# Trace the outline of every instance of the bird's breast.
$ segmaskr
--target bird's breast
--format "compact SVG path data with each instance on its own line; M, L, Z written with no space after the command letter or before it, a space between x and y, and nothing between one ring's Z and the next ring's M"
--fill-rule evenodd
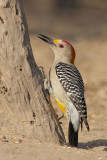
M54 66L51 70L50 75L50 79L54 94L56 100L56 97L60 102L65 104L66 106L69 99L69 97L61 84L60 81L57 76L56 73L55 67Z

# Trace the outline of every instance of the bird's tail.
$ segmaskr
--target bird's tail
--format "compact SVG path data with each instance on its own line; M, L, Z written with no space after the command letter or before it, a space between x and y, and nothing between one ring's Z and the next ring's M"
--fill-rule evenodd
M68 137L70 146L72 146L77 147L78 145L78 131L75 132L75 131L71 122L70 120L69 124L68 133Z
M84 122L88 131L90 130L89 127L89 123L88 125L87 119L84 118Z

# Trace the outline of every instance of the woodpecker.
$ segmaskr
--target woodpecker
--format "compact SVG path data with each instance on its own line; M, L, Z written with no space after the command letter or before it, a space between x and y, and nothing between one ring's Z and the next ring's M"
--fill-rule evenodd
M69 124L68 131L68 138L70 146L78 147L78 134L80 125L81 123L81 130L82 128L82 124L84 120L84 122L88 131L89 131L89 127L87 119L87 109L84 94L84 85L83 80L80 73L74 64L76 53L75 55L75 51L72 45L68 42L64 40L60 40L60 39L53 40L45 35L39 34L39 36L38 37L49 44L53 51L54 55L55 56L54 61L50 70L49 77L49 85L48 83L49 92L53 94L55 98L57 104L62 111L64 115L68 120ZM46 82L45 85L46 87Z

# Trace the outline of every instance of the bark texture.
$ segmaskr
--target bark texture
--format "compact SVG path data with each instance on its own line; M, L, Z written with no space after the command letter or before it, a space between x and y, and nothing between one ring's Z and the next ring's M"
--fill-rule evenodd
M26 21L24 14L21 0L0 0L0 112L2 116L2 120L0 123L0 127L1 131L5 131L5 133L12 134L16 134L23 135L30 138L34 138L43 141L49 141L57 143L60 142L64 142L65 140L63 132L58 122L55 114L50 102L47 102L42 89L43 81L40 70L38 68L35 62L30 44L30 43Z

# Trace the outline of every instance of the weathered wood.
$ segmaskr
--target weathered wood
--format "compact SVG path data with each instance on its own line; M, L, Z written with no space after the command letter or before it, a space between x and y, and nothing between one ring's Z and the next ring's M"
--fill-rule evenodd
M58 143L59 141L64 142L65 140L63 132L57 120L56 116L50 103L46 101L42 89L43 81L40 70L38 68L35 62L32 51L29 38L27 26L26 21L24 14L21 0L1 0L0 3L0 113L2 112L4 116L2 118L2 122L0 122L1 126L1 130L5 129L6 133L13 134L20 134L30 138L34 138L43 141L49 141Z

